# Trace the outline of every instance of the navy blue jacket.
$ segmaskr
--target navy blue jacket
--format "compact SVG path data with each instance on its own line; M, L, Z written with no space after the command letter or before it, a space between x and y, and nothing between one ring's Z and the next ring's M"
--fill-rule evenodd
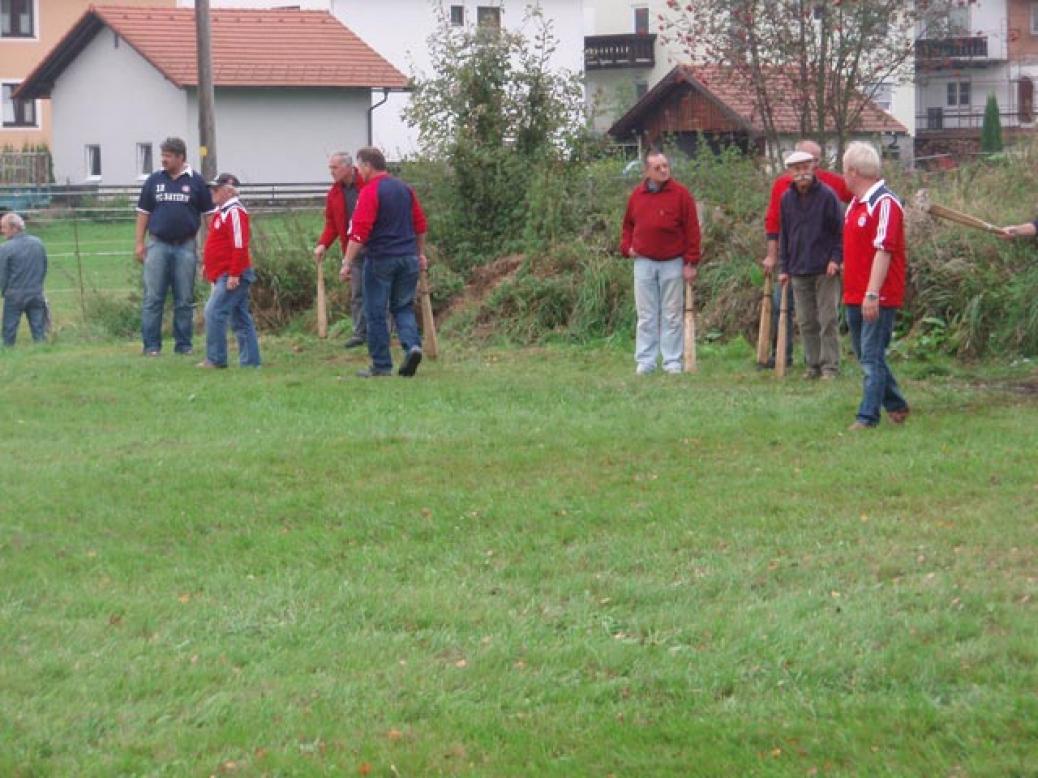
M843 238L843 210L834 191L816 178L807 192L802 196L792 182L780 201L780 214L781 226L779 238L780 259L779 266L780 272L796 276L824 274L830 261L842 264Z

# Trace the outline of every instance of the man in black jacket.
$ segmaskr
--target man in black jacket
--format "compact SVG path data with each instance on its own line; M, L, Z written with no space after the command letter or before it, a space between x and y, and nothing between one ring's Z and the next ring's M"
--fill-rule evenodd
M792 283L797 322L802 336L807 367L805 378L835 378L839 371L838 306L841 288L843 210L834 191L818 180L814 173L815 160L808 152L795 151L784 160L793 178L780 203L780 284Z

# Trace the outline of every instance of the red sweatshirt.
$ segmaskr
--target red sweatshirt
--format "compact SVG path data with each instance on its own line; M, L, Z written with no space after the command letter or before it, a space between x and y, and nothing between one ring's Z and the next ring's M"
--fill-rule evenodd
M845 216L843 239L844 247L844 281L843 300L846 305L862 305L866 293L876 252L881 250L891 254L889 269L879 293L881 307L899 308L903 305L906 276L906 260L903 205L882 180L872 186L861 200L854 199Z
M671 178L656 192L649 191L645 182L636 187L630 196L623 221L620 250L625 257L632 252L638 256L661 261L682 257L685 264L697 264L701 258L700 242L701 238L695 201L688 189Z
M773 182L768 206L765 217L765 230L767 239L777 240L780 233L780 203L783 195L788 190L791 177L787 172L776 178ZM815 168L815 175L821 182L831 187L841 202L849 203L853 196L847 187L844 179L840 174L820 168Z
M237 197L233 197L222 205L218 210L209 229L204 249L204 275L211 284L223 275L239 276L251 265L249 253L250 227L248 214Z
M348 206L342 184L334 183L330 188L326 196L325 219L325 226L317 244L329 248L337 236L342 250L345 254L348 240L348 227L353 214ZM364 187L365 181L358 169L354 168L352 185L359 191Z

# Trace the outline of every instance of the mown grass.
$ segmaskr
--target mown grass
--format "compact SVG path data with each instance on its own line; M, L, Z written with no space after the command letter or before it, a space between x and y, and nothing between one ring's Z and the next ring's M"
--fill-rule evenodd
M755 374L747 347L703 348L698 376L635 378L628 347L470 351L449 343L445 360L424 363L416 381L349 379L364 358L309 339L265 339L262 370L197 371L184 359L141 360L133 343L24 347L0 353L0 485L0 775L892 775L1034 775L1038 757L1038 625L1035 618L1038 408L1033 395L984 388L985 371L904 383L915 413L906 426L854 436L844 432L859 398L856 377L824 385ZM998 370L1000 383L1020 379L1020 368Z

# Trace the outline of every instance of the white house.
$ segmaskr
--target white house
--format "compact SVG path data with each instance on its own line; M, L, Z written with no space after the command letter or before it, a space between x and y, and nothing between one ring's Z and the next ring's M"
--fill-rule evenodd
M427 40L436 29L441 13L454 25L494 25L513 30L522 28L527 6L539 6L560 43L551 60L552 67L578 73L583 72L584 0L293 0L292 4L308 9L317 9L329 12L368 43L395 67L409 76L415 71L428 73L430 69ZM390 159L397 159L417 151L417 134L400 116L409 99L408 94L397 92L386 95L377 92L372 95L374 143L382 148ZM210 0L211 8L252 7L274 7L286 5L286 0ZM178 5L193 7L193 0L178 0Z
M644 95L673 71L674 67L692 60L690 51L661 32L660 18L671 19L676 16L666 0L585 0L585 62L588 98L593 108L595 128L604 132L623 115ZM873 102L894 117L899 126L913 133L915 109L914 87L911 83L901 84L877 85Z
M369 114L372 90L405 89L407 78L329 13L293 10L226 10L212 13L212 54L217 116L217 158L220 169L233 171L246 183L271 183L324 180L328 154L336 150L352 150L370 142ZM120 185L134 183L158 168L159 142L171 135L186 139L191 163L198 165L197 77L194 12L190 9L133 8L97 6L90 8L22 83L19 96L52 99L54 172L57 183L90 181Z
M932 36L923 29L917 49L917 153L924 154L977 150L988 95L994 95L998 102L1004 132L1010 137L1035 131L1034 81L1038 78L1038 3L1031 0L976 0L976 2L950 7L947 28Z

